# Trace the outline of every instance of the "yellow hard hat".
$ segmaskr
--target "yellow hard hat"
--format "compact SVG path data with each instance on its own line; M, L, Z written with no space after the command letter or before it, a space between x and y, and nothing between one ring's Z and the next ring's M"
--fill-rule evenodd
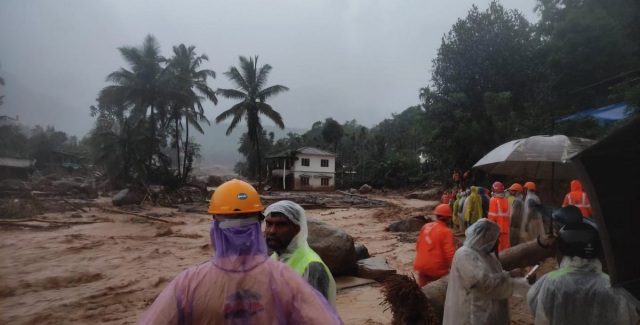
M208 213L216 215L244 214L249 213L262 212L264 209L259 196L254 187L244 181L233 179L219 186L214 192L211 199Z

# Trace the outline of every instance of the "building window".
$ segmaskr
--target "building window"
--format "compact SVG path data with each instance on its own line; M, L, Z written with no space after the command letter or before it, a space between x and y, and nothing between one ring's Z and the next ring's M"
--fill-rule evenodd
M301 163L302 166L310 166L310 159L308 158L302 158Z
M321 186L329 186L329 179L328 177L325 177L321 178Z
M309 177L301 177L301 185L304 186L309 186Z
M329 160L327 159L321 159L321 167L329 167Z

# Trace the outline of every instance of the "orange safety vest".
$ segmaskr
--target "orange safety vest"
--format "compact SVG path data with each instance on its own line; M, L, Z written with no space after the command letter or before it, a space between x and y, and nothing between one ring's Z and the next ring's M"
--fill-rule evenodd
M492 197L489 204L488 219L498 224L500 228L500 233L498 251L501 251L510 247L509 240L510 214L509 208L510 210L508 199L504 198L496 197Z
M585 192L579 191L572 191L566 195L563 206L573 205L579 208L583 216L587 218L591 218L591 209L589 201L587 196Z

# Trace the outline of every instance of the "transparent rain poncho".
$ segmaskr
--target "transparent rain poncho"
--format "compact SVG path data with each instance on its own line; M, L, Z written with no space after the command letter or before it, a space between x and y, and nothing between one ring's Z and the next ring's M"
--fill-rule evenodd
M275 251L271 257L289 265L301 273L302 277L313 287L323 294L332 305L335 306L336 298L336 288L335 281L327 266L322 262L320 257L309 247L307 239L308 237L308 229L306 215L304 209L296 203L288 200L284 200L273 203L265 210L266 219L270 217L273 212L283 213L289 220L300 227L298 234L291 240L286 250L279 255Z
M500 233L500 229L498 225L487 219L480 219L468 228L465 233L466 237L463 246L456 251L450 273L444 309L443 325L485 324L500 325L510 323L508 299L514 292L517 288L523 296L528 288L524 279L512 279L508 272L504 271L493 251Z
M536 238L539 236L544 237L546 233L545 232L543 218L542 214L535 207L535 205L539 205L541 201L534 191L528 190L524 202L524 207L522 220L520 234L520 242L526 242Z
M524 202L522 198L522 194L518 192L513 198L510 208L510 229L509 231L510 247L517 246L520 242L520 233L524 211Z
M602 272L602 265L598 259L583 259L579 257L564 256L559 269L544 275L531 287L527 296L529 306L534 316L536 325L557 324L638 324L636 309L624 296L621 290L611 286L608 275Z
M212 243L216 252L212 259L200 265L187 269L172 280L140 318L140 324L308 324L343 324L335 309L295 271L283 264L268 258L266 243L262 234L258 216L236 219L232 217L217 216L210 229Z

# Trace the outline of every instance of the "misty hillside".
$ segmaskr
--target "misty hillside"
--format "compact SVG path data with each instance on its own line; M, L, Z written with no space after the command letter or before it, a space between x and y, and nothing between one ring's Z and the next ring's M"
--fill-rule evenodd
M36 125L46 126L51 124L57 130L76 136L80 139L85 136L93 125L94 119L89 114L89 106L93 104L87 95L87 107L73 106L68 98L63 98L42 90L34 89L21 83L19 78L11 74L6 74L4 78L7 82L2 90L5 95L4 102L0 110L0 115L7 115L13 118L18 117L21 124L30 129ZM247 130L245 125L239 125L229 137L225 135L228 124L216 125L213 121L211 125L201 124L206 134L201 134L192 130L191 134L202 147L200 166L206 166L221 165L232 169L236 162L240 161L242 157L237 150L240 137ZM281 130L274 126L268 125L264 127L269 132L274 132L276 140L291 132L302 134L308 130L297 128L287 128ZM208 116L212 121L215 116Z
M234 129L233 133L227 136L225 134L229 124L216 124L212 122L210 127L203 123L203 128L206 134L194 133L190 133L202 147L201 149L202 160L198 163L202 166L207 166L220 165L228 167L232 169L235 164L243 158L237 150L239 146L238 142L241 136L247 129L245 125L240 125ZM274 126L267 125L265 128L267 133L274 132L276 140L285 136L290 132L302 134L308 130L297 128L286 128L282 130Z

